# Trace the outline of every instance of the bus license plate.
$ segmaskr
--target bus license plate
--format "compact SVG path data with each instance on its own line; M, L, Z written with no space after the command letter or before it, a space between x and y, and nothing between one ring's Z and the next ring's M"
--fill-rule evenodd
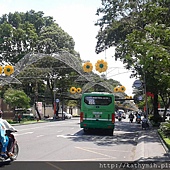
M99 113L98 116L96 113L95 118L99 118L100 117Z

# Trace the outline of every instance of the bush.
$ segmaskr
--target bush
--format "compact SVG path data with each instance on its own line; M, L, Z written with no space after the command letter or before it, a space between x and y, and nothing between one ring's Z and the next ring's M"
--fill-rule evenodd
M13 123L13 120L11 119L7 119L7 121L9 124Z
M160 125L160 129L163 133L165 136L170 136L170 122L168 121L166 122L162 122Z
M159 127L160 126L160 122L164 121L163 120L161 116L159 115L149 115L148 117L153 126Z

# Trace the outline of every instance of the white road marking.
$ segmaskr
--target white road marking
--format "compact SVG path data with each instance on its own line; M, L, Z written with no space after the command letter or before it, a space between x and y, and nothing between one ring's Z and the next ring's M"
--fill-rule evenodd
M39 137L43 137L45 135L38 135L40 136L36 136Z
M25 132L27 133L15 134L15 136L19 136L23 135L32 134L34 132Z
M76 137L78 136L66 135L57 135L57 137L68 138L72 137Z
M106 154L100 153L95 151L92 151L91 148L87 149L86 148L81 148L81 147L75 147L77 149L83 150L87 152L91 152L91 153L97 154L97 155L105 156L105 157L108 157L108 158L115 159L116 157L113 157L114 156L106 155ZM90 149L90 150L89 150Z
M20 129L17 131L21 132L19 131L24 131L34 129L32 130L37 129L44 128L52 126L53 128L53 126L57 126L63 124L61 125L66 124L67 125L72 123L75 124L72 122L60 122L60 124L58 124L54 122L51 123L53 124L48 125L50 124L46 125L40 126L40 123L38 127L32 127L31 129L31 127L24 129ZM42 122L42 124L43 124L43 123Z
M108 149L96 148L92 148L82 147L85 149L94 150L98 150L110 152L116 152L114 151L118 152L116 151L123 152L132 152L130 151L118 150Z

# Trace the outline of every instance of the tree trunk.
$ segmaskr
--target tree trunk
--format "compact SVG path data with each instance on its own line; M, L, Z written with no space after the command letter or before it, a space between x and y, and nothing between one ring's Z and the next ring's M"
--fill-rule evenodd
M41 116L37 107L36 101L35 103L35 109L38 115L39 120L41 120Z
M154 100L153 104L154 110L154 122L157 123L158 123L162 121L161 117L158 112L158 94L154 94Z

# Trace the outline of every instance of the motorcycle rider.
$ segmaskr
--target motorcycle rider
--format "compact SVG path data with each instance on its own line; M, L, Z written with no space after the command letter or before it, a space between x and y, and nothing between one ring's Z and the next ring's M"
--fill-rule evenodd
M8 136L8 132L11 131L18 131L13 127L4 119L2 119L2 115L3 113L4 112L0 111L0 141L2 145L1 153L0 157L4 159L8 158L8 156L13 156L12 152L11 152L13 144L13 142L14 142L12 138ZM8 150L8 155L6 154L7 152Z
M5 159L9 156L6 155L7 149L7 145L8 147L9 140L8 136L6 136L5 126L2 121L1 123L0 121L0 141L2 145L1 151L1 155L0 156Z
M149 126L148 119L146 115L144 115L144 118L142 120L142 128L150 127Z
M121 121L122 117L122 112L120 111L118 111L118 120Z
M141 119L141 117L140 113L137 113L136 118L136 122L140 123Z
M134 117L133 113L130 113L129 117L131 124L133 121Z

